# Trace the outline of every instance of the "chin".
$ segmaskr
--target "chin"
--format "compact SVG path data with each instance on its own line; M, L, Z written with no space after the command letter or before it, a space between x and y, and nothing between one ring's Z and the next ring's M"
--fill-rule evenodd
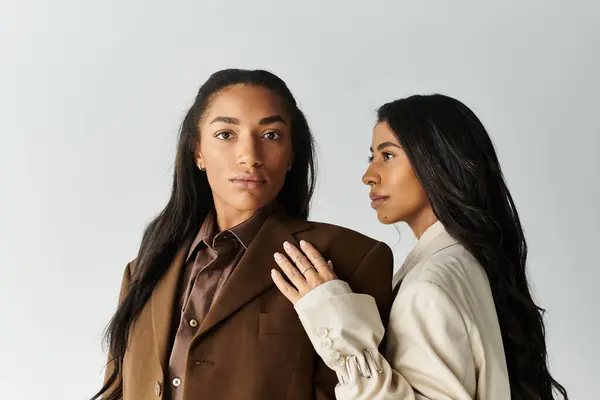
M377 210L377 217L380 223L384 224L385 225L390 225L398 222L402 219L390 213L383 210Z
M239 210L251 211L259 209L266 206L271 203L272 199L270 200L269 198L261 196L243 196L247 198L239 199L237 201L231 202L234 207Z
M390 225L394 223L394 221L390 219L385 219L388 217L378 217L379 222L385 225Z

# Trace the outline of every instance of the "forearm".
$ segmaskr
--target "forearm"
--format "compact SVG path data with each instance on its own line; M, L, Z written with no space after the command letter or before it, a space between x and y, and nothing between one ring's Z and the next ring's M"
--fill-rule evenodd
M379 348L385 331L376 303L371 296L353 293L345 282L338 280L327 283L309 293L296 306L300 319L312 342L315 349L328 367L336 372L339 382L335 389L336 400L352 400L361 399L370 400L413 399L414 395L408 383L389 363L380 352Z

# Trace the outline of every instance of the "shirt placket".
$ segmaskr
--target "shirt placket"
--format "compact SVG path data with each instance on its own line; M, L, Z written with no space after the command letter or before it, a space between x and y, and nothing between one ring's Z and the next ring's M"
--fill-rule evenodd
M217 236L214 241L212 248L208 247L202 250L207 252L208 263L198 272L191 287L187 292L188 295L184 303L178 328L176 335L177 341L173 350L185 354L175 365L169 365L172 400L182 400L182 388L187 362L187 355L189 347L198 328L207 314L214 299L223 270L219 266L226 266L235 245L230 242L234 239L230 236L221 237Z

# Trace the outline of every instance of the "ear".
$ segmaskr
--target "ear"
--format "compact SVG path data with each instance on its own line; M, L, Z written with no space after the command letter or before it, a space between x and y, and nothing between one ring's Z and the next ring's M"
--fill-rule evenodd
M195 154L195 161L197 166L201 171L205 171L206 167L204 162L203 157L200 151L200 146L198 145L196 145Z

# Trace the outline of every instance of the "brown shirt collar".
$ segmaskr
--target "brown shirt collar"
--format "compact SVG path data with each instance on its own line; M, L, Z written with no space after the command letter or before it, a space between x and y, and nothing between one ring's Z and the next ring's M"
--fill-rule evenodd
M232 234L243 247L247 250L260 228L267 218L277 207L277 203L273 202L257 211L254 215L245 221L223 232L218 232L218 226L216 220L216 213L214 209L209 212L201 226L198 233L193 242L188 253L186 261L190 258L198 246L202 243L212 248L214 247L214 239L227 233Z

